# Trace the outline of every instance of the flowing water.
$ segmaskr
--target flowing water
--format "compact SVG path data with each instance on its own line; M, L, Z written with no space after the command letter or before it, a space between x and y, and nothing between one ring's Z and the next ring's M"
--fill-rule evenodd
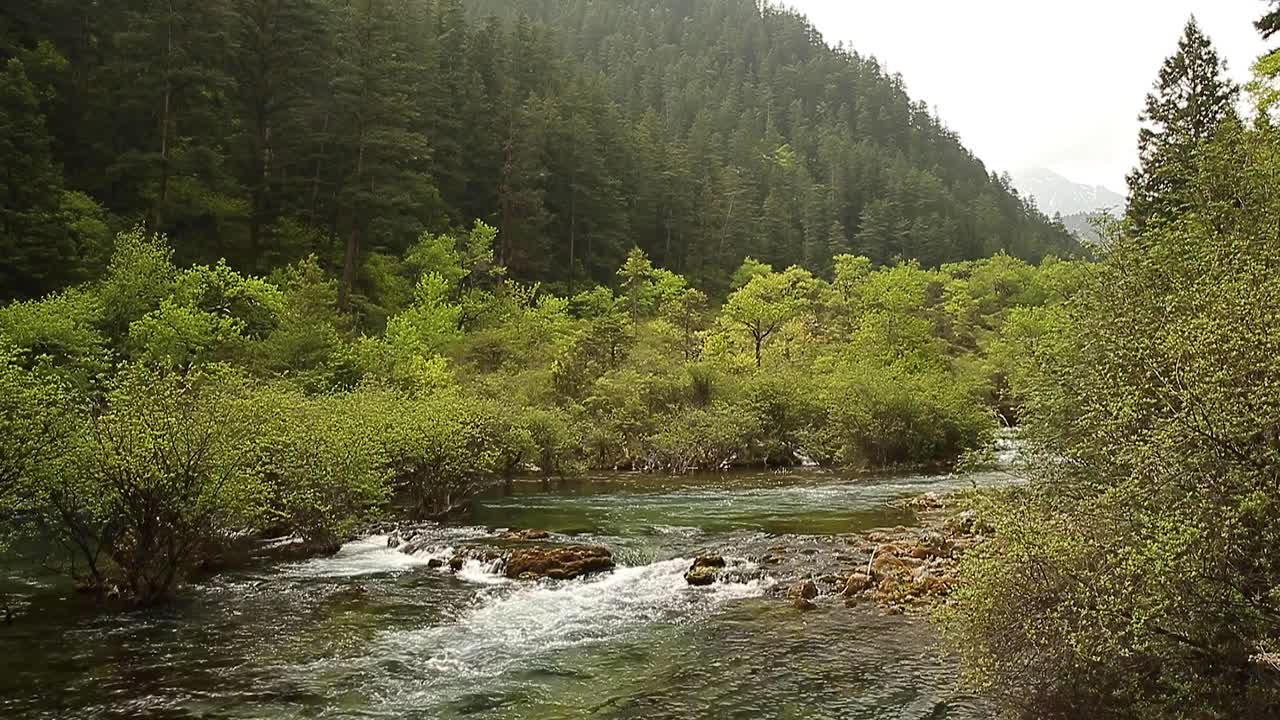
M411 554L387 547L386 537L374 536L347 545L334 557L231 573L189 588L180 603L160 611L107 615L91 612L61 583L24 571L0 579L0 589L19 610L15 624L0 628L0 718L148 718L480 718L899 718L966 719L988 717L983 703L954 689L954 663L939 655L927 622L820 600L818 610L800 613L779 597L782 585L803 570L794 565L756 566L752 560L784 545L791 557L836 568L850 562L847 539L861 530L912 523L912 514L891 504L894 500L1002 479L935 476L853 479L813 471L662 478L616 475L561 484L519 482L480 499L465 522L425 529L426 546ZM499 528L546 528L555 540L607 545L620 563L615 572L571 581L515 582L473 559L458 574L429 565L464 546L503 546ZM692 557L709 551L731 557L745 580L693 589L682 579Z

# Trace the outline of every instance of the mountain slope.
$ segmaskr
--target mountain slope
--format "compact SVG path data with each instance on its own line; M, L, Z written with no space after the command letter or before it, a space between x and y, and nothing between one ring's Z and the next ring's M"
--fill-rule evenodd
M1049 215L1060 214L1064 216L1105 211L1117 213L1122 212L1126 202L1125 197L1104 187L1076 183L1050 170L1042 168L1031 168L1012 174L1014 186L1025 196L1032 197L1040 210Z
M901 78L887 75L874 60L828 46L803 16L751 0L620 0L604 3L587 0L469 0L475 18L495 15L515 24L526 18L554 29L563 49L604 81L613 101L654 127L669 155L694 159L692 175L679 178L689 189L700 219L676 229L695 246L709 241L734 258L747 253L778 265L797 263L821 270L833 252L855 251L882 263L902 256L933 264L1007 251L1030 259L1075 251L1072 237L1016 197L982 165L924 105L907 96ZM659 242L653 255L665 263L698 275L697 258L671 256Z
M886 264L902 257L933 265L1005 251L1030 260L1076 251L1075 240L991 174L927 108L870 59L828 46L804 17L751 0L368 0L180 0L160 6L144 2L84 3L57 0L0 11L0 57L18 62L11 85L32 81L49 136L0 159L6 168L45 151L64 173L65 187L100 204L107 226L143 224L172 237L180 262L228 260L233 267L264 272L312 253L342 277L345 296L385 292L387 267L420 236L484 220L500 229L496 259L520 279L548 282L569 291L597 282L610 283L630 247L641 246L658 263L718 292L744 257L828 272L833 254L853 252Z

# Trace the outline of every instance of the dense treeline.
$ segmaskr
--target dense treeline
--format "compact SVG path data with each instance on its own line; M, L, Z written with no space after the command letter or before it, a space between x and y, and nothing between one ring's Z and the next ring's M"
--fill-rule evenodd
M312 254L341 278L342 299L362 316L384 316L383 258L400 256L423 231L442 232L482 219L501 230L495 258L519 279L555 282L567 292L608 280L633 245L722 298L731 273L747 254L782 268L795 264L825 275L839 253L860 254L880 265L904 257L930 266L1006 252L1031 261L1075 250L1072 240L995 178L933 117L872 61L827 46L802 17L750 1L464 3L460 0L191 0L38 1L7 4L0 14L0 162L5 168L0 248L7 260L0 293L26 299L99 274L115 232L140 224L171 238L179 262L211 263L223 257L239 272L263 273Z
M997 538L962 560L962 586L943 616L945 631L963 660L969 680L998 702L1005 716L1019 718L1272 718L1280 716L1280 485L1280 318L1274 302L1280 286L1280 140L1271 113L1280 66L1276 50L1260 62L1252 89L1258 110L1253 128L1236 115L1233 87L1211 45L1192 21L1148 100L1140 166L1129 179L1137 202L1071 303L1025 311L1017 322L1025 351L1014 363L1012 384L1020 398L1034 485L993 501L989 509ZM1276 29L1276 2L1259 27L1268 35Z
M1005 381L1012 354L1001 333L1011 310L1060 303L1080 285L1090 266L1051 259L1036 267L1006 255L927 270L912 262L875 270L867 257L837 256L831 283L795 266L780 272L750 258L733 274L733 291L719 311L681 276L655 267L637 247L616 272L618 291L599 286L566 298L512 279L496 259L499 233L479 222L467 235L422 235L386 277L382 293L402 299L380 335L358 333L337 304L336 281L309 257L264 277L241 274L224 263L179 267L164 237L137 230L119 235L102 279L0 310L0 506L19 534L49 537L58 550L49 559L95 590L114 588L142 602L162 599L195 567L215 561L237 538L291 532L315 547L332 548L358 523L396 509L413 517L436 517L461 507L484 482L522 472L561 476L601 467L680 473L738 465L815 463L859 467L951 462L986 443L997 421L996 407L1012 408Z

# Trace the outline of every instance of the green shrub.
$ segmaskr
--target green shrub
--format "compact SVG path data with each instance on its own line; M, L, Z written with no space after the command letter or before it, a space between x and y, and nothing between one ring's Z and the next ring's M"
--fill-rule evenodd
M379 390L367 388L309 398L285 385L262 390L254 399L259 415L255 443L262 455L261 469L270 489L271 522L317 546L333 545L345 539L360 523L371 519L390 498L391 484L390 464L383 436L389 421L384 412L395 409L395 401L380 396Z
M743 457L748 453L752 440L761 434L760 420L736 405L719 405L714 407L687 410L665 418L660 424L660 429L649 437L650 451L647 463L648 468L676 474L715 470Z
M138 603L149 604L166 598L185 577L202 551L258 524L265 495L250 448L255 431L250 392L242 375L215 365L184 376L129 365L109 382L101 409L86 422L58 460L22 489L29 499L27 519L40 525L65 551L62 567L87 585L102 590L115 586Z

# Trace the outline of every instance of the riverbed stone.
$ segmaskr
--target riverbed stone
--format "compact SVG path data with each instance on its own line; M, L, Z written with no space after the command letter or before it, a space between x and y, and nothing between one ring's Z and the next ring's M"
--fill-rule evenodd
M505 573L508 578L520 578L526 574L554 579L571 579L584 575L612 570L615 566L611 551L605 547L587 546L572 546L555 548L525 548L514 551L506 562Z
M692 586L707 586L712 584L716 581L718 573L717 569L713 567L701 566L703 567L695 566L685 573L685 579L688 584Z
M788 591L788 596L792 598L798 598L808 600L816 597L819 593L816 583L811 578L794 583Z
M816 605L808 598L796 596L792 601L792 605L795 609L803 611L809 611L815 609Z
M873 586L873 580L868 574L861 572L857 572L850 575L847 580L843 592L844 597L852 597L869 589Z

